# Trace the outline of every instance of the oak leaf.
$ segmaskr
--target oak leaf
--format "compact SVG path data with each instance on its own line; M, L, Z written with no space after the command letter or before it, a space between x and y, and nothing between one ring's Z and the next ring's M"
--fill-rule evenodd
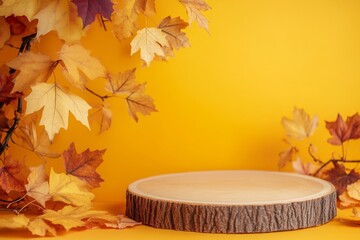
M328 139L328 142L334 145L341 145L342 143L351 139L356 139L360 138L360 115L357 113L352 116L348 117L345 122L340 114L339 113L336 120L337 121L331 122L326 121L326 127L329 131L332 136L332 138Z
M19 229L26 228L28 225L30 221L24 214L20 214L10 217L4 217L0 218L0 229L6 228L9 229Z
M80 45L76 44L72 45L64 44L60 52L59 53L59 57L63 62L65 66L64 71L67 78L72 84L80 88L84 88L86 81L85 75L90 81L96 78L105 76L105 67L101 64L99 60L91 56L90 55L89 51Z
M158 27L164 32L171 48L172 49L178 49L182 47L190 47L190 45L187 38L185 33L180 31L186 28L189 24L180 19L180 17L172 18L169 16L162 20Z
M107 74L107 81L105 87L106 90L114 94L128 94L134 91L138 88L139 84L135 82L135 70L137 69L133 68L135 69L124 71L125 72L120 72L117 74Z
M136 121L138 121L137 113L139 112L140 113L144 115L148 115L152 112L156 112L157 111L154 104L153 103L153 99L149 96L144 94L145 88L145 84L141 84L137 89L137 90L126 97L126 99L130 116Z
M48 209L45 210L43 215L40 216L41 218L51 222L51 223L56 225L60 225L64 227L66 231L76 227L81 227L86 225L86 220L95 218L100 219L109 219L109 217L113 218L106 211L102 211L92 210L90 206L79 206L75 207L71 206L65 206L63 209L56 211Z
M148 66L154 58L155 54L162 57L166 57L164 52L163 47L169 46L165 33L161 29L155 28L144 28L136 32L138 33L131 42L131 56L138 51L140 51L140 57Z
M47 180L47 177L45 173L45 167L44 165L40 165L36 167L30 167L30 173L27 179L28 183L25 186L26 191L28 196L32 198L42 205L45 209L45 202L49 200L50 200L51 196L49 194L49 184Z
M96 119L99 123L100 127L99 129L99 133L101 133L107 130L111 127L112 119L112 114L111 110L107 107L105 106L101 106L93 112L90 116L90 118L91 120Z
M0 188L4 190L7 193L14 191L21 192L25 191L25 186L27 177L29 173L28 169L24 164L23 162L15 159L11 157L7 156L7 157L4 161L4 166L0 168Z
M43 1L35 0L25 0L27 1L19 0L3 0L1 5L0 3L0 16L4 16L6 17L11 15L20 16L26 16L29 20L33 19L34 14L38 11L41 6L42 2Z
M65 203L74 205L75 206L79 206L90 205L91 201L95 195L88 191L86 187L86 183L73 176L70 176L63 173L58 174L51 168L49 179L49 192L52 197L52 200L57 201L61 201Z
M56 236L56 232L55 228L46 223L45 221L40 218L36 218L32 220L31 220L27 227L27 228L33 235L40 236L46 236L47 232L48 233L53 236Z
M83 26L84 28L88 25L94 22L96 15L99 14L105 18L110 20L111 14L113 11L113 7L112 9L113 4L111 0L71 0L77 7L77 11L79 16L83 21Z
M63 151L63 155L65 163L66 174L70 174L77 177L82 180L86 181L91 187L100 187L100 182L104 181L96 171L96 169L103 161L102 157L106 150L99 150L91 151L88 149L79 154L76 151L74 143L71 143L67 151Z
M11 35L10 28L10 26L6 21L4 17L0 17L0 49L4 47L5 44L9 39Z
M315 116L311 119L309 115L302 109L299 109L295 107L293 111L293 119L290 119L283 117L281 121L286 133L286 135L297 140L302 140L313 135L318 125L318 118L319 117Z
M338 196L342 194L346 189L348 185L352 184L359 180L360 180L360 174L358 173L353 169L348 173L347 173L344 165L336 162L333 162L334 167L326 171L325 172L326 176L326 180L330 181L335 187L337 191Z
M41 83L31 88L32 92L24 99L27 101L27 105L25 114L27 115L39 110L43 108L42 118L41 119L40 124L45 126L45 129L49 136L50 141L52 141L56 133L58 133L61 128L67 129L68 125L68 116L70 111L77 120L89 128L88 118L88 111L91 107L80 97L70 93L68 93L55 83Z
M205 1L201 0L179 0L185 7L189 16L189 21L190 25L194 20L198 23L199 27L203 28L208 31L209 31L208 26L208 21L204 15L203 15L202 11L206 11L211 9L211 8Z
M56 31L59 37L67 42L72 42L80 39L83 35L82 28L82 20L78 17L76 7L73 3L67 0L54 0L48 2L46 6L42 7L36 14L33 18L38 19L38 23L37 38L48 33L52 31Z
M30 86L40 82L45 82L49 77L56 66L58 62L52 61L50 57L46 55L39 53L38 54L31 52L27 52L25 53L21 53L15 58L6 64L10 67L17 70L20 70L20 72L14 80L14 86L11 93L18 92L22 92Z

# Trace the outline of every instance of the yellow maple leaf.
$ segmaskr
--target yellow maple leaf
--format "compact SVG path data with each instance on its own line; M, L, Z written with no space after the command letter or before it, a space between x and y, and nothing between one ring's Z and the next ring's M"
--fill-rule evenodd
M30 220L23 214L21 214L11 217L3 218L5 217L0 218L0 229L5 228L11 229L15 229L26 228L28 225Z
M311 136L315 131L318 125L318 118L319 117L315 116L311 119L309 115L302 109L299 109L295 107L293 111L293 119L290 119L283 117L281 121L286 133L286 135L297 140L302 140Z
M43 82L47 81L47 80L56 66L58 62L52 60L49 56L39 53L28 52L24 53L21 53L15 58L6 64L10 67L17 70L20 70L20 72L14 80L14 86L11 92L21 92L25 90L30 86L36 83Z
M73 228L78 227L85 226L86 222L86 219L92 219L94 218L99 219L103 219L107 221L116 219L116 217L109 215L106 211L102 211L92 210L90 206L79 206L75 207L71 206L66 206L62 209L57 211L51 210L46 209L43 215L39 216L43 219L47 220L54 224L63 226L67 231Z
M51 195L49 195L49 184L46 178L48 178L47 177L45 173L45 167L44 165L40 165L36 167L30 167L30 173L27 179L29 181L28 182L25 186L26 192L27 190L27 195L35 200L39 203L45 208L45 202L49 200L51 197Z
M99 133L101 133L107 130L111 127L112 119L112 113L110 109L109 108L105 106L101 106L93 113L91 114L90 119L94 119L98 121L100 125Z
M137 89L139 85L135 80L135 70L137 69L133 68L135 69L124 71L125 72L120 72L117 74L108 74L107 76L107 80L108 80L105 86L105 89L110 92L114 94L127 94L133 92Z
M49 137L50 141L52 141L56 133L58 133L61 128L67 129L68 125L68 116L70 111L77 120L89 128L88 117L88 111L91 107L87 102L80 97L70 93L65 92L60 86L55 83L41 83L32 87L32 92L24 99L27 101L27 105L25 115L30 114L43 108L42 117L39 124L44 125Z
M4 47L5 43L7 42L11 35L10 30L10 26L6 21L4 17L0 17L0 49Z
M153 112L157 111L154 104L153 105L153 100L151 97L144 94L145 88L145 84L141 84L136 91L127 96L126 99L130 116L136 121L138 121L137 113L139 112L144 115L148 115L152 112Z
M76 7L71 1L65 0L54 0L49 2L36 13L33 18L38 19L37 32L37 37L47 34L51 31L55 30L60 38L68 42L72 42L78 40L82 37L82 20L77 16L77 12Z
M86 183L73 176L62 173L58 174L51 169L49 180L49 188L50 186L49 192L52 197L53 201L61 201L65 203L71 204L75 206L87 206L91 204L91 200L94 198L94 194L88 191Z
M0 5L0 16L4 16L6 17L11 15L20 16L24 15L25 16L31 21L34 15L39 9L41 5L44 1L34 0L25 0L27 1L21 0L3 0Z
M189 24L180 19L180 17L172 18L169 16L165 18L164 18L159 25L159 27L165 34L171 48L174 49L178 49L182 47L190 47L190 45L187 38L185 33L180 31L183 29L187 27L188 25Z
M140 57L148 66L154 58L155 54L162 57L166 57L163 48L164 46L170 47L165 34L161 29L155 28L144 28L136 32L138 33L131 42L131 56L138 51L140 51Z
M64 44L59 54L59 59L63 61L65 67L63 72L69 81L74 85L80 88L84 88L85 83L86 85L86 78L82 77L85 76L89 79L92 80L99 77L105 77L105 67L101 64L99 60L91 56L90 55L89 51L80 45L76 44L72 45Z
M208 31L208 21L204 15L203 16L202 11L206 11L211 9L211 8L205 1L201 0L179 0L185 7L189 16L189 21L190 25L194 20L198 23L199 27L203 28Z
M30 221L30 222L27 227L27 228L33 235L40 236L46 236L47 232L51 234L49 235L56 236L56 231L54 227L49 226L45 221L40 218L35 218L34 220Z

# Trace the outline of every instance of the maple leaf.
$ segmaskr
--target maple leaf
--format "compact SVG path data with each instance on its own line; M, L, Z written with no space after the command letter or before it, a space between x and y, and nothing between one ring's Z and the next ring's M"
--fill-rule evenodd
M44 165L40 165L36 167L30 167L30 173L27 179L28 183L25 186L26 192L27 190L27 195L35 200L39 203L45 208L45 202L49 200L51 197L49 194L49 184L47 180L47 177L45 173L45 167Z
M111 16L112 11L113 13L113 7L112 9L113 4L111 0L71 0L77 7L77 11L79 16L82 18L83 22L84 28L88 25L94 22L96 15L99 14L106 18L110 20Z
M50 141L52 141L55 134L59 132L60 128L67 129L68 125L68 116L70 111L76 119L89 128L88 118L88 111L91 107L80 97L70 93L65 92L62 88L55 83L41 83L33 87L32 86L32 91L25 99L27 102L26 115L30 114L43 108L42 118L41 119L40 124L45 126L45 130L46 130L49 136Z
M128 228L129 227L133 227L139 225L141 225L142 224L131 219L126 217L123 215L119 215L119 220L118 220L115 222L105 223L105 226L109 228L120 229Z
M36 14L33 18L38 19L38 23L37 38L42 35L45 35L53 30L56 31L59 37L67 42L72 42L80 39L83 33L82 30L82 20L77 15L76 6L72 3L67 0L54 0L48 2L46 6L42 7Z
M49 148L50 142L45 130L41 130L40 134L38 136L37 129L36 119L31 118L29 121L24 121L22 125L18 126L16 134L19 136L22 141L22 142L21 146L28 150L33 152L39 156L42 157L56 158L60 156L60 154L53 152L49 151L48 146Z
M169 46L165 33L163 33L161 29L155 28L144 28L136 32L138 33L131 42L131 56L138 51L140 51L140 57L148 66L154 58L155 54L162 57L166 57L164 51L162 47Z
M71 143L68 149L62 153L65 161L66 174L70 174L79 178L85 181L92 187L99 187L101 182L103 181L98 173L95 172L96 168L101 164L103 160L102 157L106 150L99 150L91 151L88 149L79 154L76 151L74 143Z
M14 92L16 93L11 93L14 86L13 79L13 75L8 75L0 74L0 102L6 104L8 104L12 101L22 96L20 93Z
M8 66L14 69L20 70L20 72L14 80L15 82L14 86L11 93L17 92L21 92L25 90L30 86L36 83L43 82L47 81L47 80L58 63L56 61L52 61L50 57L46 55L40 53L36 54L31 52L27 52L25 53L21 53L14 59L7 63Z
M11 15L6 18L6 22L10 25L10 30L12 35L28 35L36 33L37 27L37 20L32 20L31 22L24 16L17 16Z
M53 201L61 201L65 203L71 204L75 206L79 206L90 205L91 201L94 197L94 195L86 189L86 183L73 176L70 176L63 173L58 174L51 169L49 180L49 192L52 197Z
M339 201L340 207L342 207L346 208L358 206L360 205L360 201L357 200L350 197L347 191L345 191L340 195L338 197L340 201L340 203Z
M9 39L11 35L10 28L10 26L6 21L4 17L0 17L0 49L4 47L5 44Z
M56 236L56 231L54 227L49 226L43 219L39 218L35 218L34 220L31 220L27 227L27 228L33 235L42 236L46 236L47 232L51 234L49 235Z
M94 218L103 219L101 218L108 219L110 215L105 211L91 210L91 206L80 206L76 207L70 206L65 206L64 208L58 211L51 210L47 209L45 210L43 215L40 216L41 218L51 222L53 224L60 225L64 227L66 231L76 227L81 227L86 225L86 221L84 220Z
M30 220L23 214L19 214L11 217L4 217L0 218L0 229L6 228L9 229L17 229L26 228L28 225Z
M205 1L201 0L179 0L185 7L189 16L189 21L190 25L194 20L198 23L199 27L203 28L208 31L209 31L208 26L208 21L204 15L203 16L202 11L206 11L211 9L211 8Z
M348 173L347 173L344 165L336 162L333 162L334 167L330 169L325 172L326 176L326 180L330 181L335 187L337 191L337 195L339 196L340 195L345 191L347 186L359 180L360 178L360 174L358 173L353 169Z
M315 173L318 168L315 164L314 166L311 162L307 162L305 163L299 158L301 157L297 157L295 161L292 162L292 166L295 172L306 175L310 175L314 173Z
M76 44L72 45L64 44L60 52L59 53L59 57L63 62L65 66L64 71L67 78L72 84L80 88L84 88L86 80L83 76L85 75L88 79L92 80L99 77L105 77L105 67L101 64L99 60L95 58L90 56L89 51L80 45Z
M153 103L153 99L149 96L144 94L145 88L145 83L140 85L136 91L132 93L128 96L126 98L127 103L130 116L136 121L138 121L137 113L139 112L144 115L148 115L152 112L156 112L157 111L154 104Z
M112 119L112 113L110 109L104 106L101 106L100 108L96 110L92 115L91 113L90 119L98 119L100 126L99 133L101 133L107 130L111 127Z
M0 3L0 16L4 16L6 17L11 15L20 16L25 16L30 20L39 9L42 3L42 1L36 0L28 0L24 1L20 0L5 0L4 2L3 0L1 5Z
M332 136L332 138L328 139L328 142L334 145L341 145L342 143L351 139L356 139L360 138L360 115L357 113L352 116L347 118L346 122L345 122L340 114L338 114L336 121L332 122L327 122L326 120L326 127L329 131Z
M0 168L0 188L2 188L7 194L11 191L23 192L25 189L24 184L25 186L27 175L28 177L28 170L27 168L22 161L20 161L8 156L5 160L4 162L4 166Z
M105 89L110 92L114 94L128 94L132 92L138 88L139 84L136 83L135 78L135 70L137 69L133 68L135 69L124 71L126 72L120 72L117 74L108 74L107 76L107 80L108 80L105 86Z
M279 157L278 166L279 168L283 168L286 164L292 161L294 154L296 154L298 151L299 150L295 147L291 145L288 149L279 153Z
M187 38L185 33L181 32L181 30L186 28L189 24L180 19L180 17L172 18L169 16L162 20L158 27L164 32L171 48L174 49L178 49L182 47L190 47L190 45Z
M318 116L314 116L311 120L310 117L303 109L299 109L295 107L293 111L293 118L292 120L284 117L282 118L281 122L285 130L287 136L298 140L302 140L313 135L318 125Z

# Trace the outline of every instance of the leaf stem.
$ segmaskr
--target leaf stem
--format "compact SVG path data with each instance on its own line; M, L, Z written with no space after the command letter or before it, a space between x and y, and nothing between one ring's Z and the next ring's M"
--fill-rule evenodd
M330 163L340 162L345 163L360 163L360 160L354 160L338 159L331 159L324 163L323 164L313 175L313 176L317 176L323 168L327 166Z
M103 101L108 98L113 97L110 95L106 95L102 96L99 94L95 92L87 87L84 88L90 93L99 98Z

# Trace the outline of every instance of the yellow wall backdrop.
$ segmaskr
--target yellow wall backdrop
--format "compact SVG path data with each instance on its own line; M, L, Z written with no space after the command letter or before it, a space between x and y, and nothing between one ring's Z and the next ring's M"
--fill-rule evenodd
M329 135L324 128L324 120L334 121L338 112L345 117L360 110L360 2L356 0L235 0L219 1L207 0L213 9L205 14L210 21L210 34L197 27L195 23L186 30L192 47L175 52L175 57L166 62L153 61L148 69L141 66L138 53L130 58L129 40L119 44L110 31L104 32L98 25L91 29L82 43L107 67L115 72L137 67L137 81L148 83L146 92L154 98L158 112L146 117L141 116L137 124L128 115L125 103L115 99L111 101L113 113L113 124L111 130L100 135L90 132L72 119L69 129L56 137L54 149L64 149L74 140L78 151L106 148L105 162L97 169L105 181L100 188L95 190L97 200L125 202L126 185L137 179L157 174L198 170L225 169L260 169L277 170L278 153L287 147L282 141L284 134L280 121L282 116L290 117L294 106L303 108L312 115L317 114L320 119L319 129L311 142L318 146L321 159L328 159L336 149L325 143ZM148 24L154 27L163 17L180 15L187 20L185 9L175 0L156 0L158 16L148 18ZM360 156L358 145L350 143L351 151L349 157ZM52 160L59 168L61 160Z

